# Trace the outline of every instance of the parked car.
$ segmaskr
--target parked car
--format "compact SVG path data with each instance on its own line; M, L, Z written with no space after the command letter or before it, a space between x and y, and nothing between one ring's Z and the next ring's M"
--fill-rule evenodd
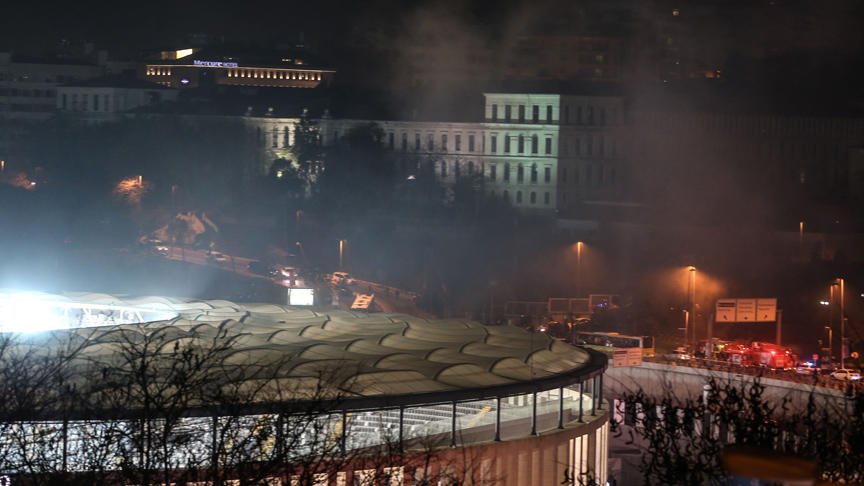
M835 369L830 376L834 379L842 381L856 381L861 379L861 375L860 372L847 369Z
M816 368L810 363L800 363L794 370L796 374L807 375L813 375Z
M221 263L226 262L229 260L228 256L220 252L216 251L210 251L207 257L208 261Z
M666 359L670 361L689 361L693 359L693 355L688 352L686 348L682 347L678 347L672 352L665 355Z
M347 272L343 272L333 272L331 279L331 283L334 285L349 284L353 281L350 276Z

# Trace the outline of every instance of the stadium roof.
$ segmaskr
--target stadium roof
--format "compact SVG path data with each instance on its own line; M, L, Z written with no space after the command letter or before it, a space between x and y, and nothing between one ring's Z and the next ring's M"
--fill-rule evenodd
M533 334L510 326L487 326L463 319L427 320L402 314L357 314L336 310L324 312L269 304L240 304L219 300L203 301L156 297L125 299L103 294L68 294L50 297L50 305L94 306L99 309L141 309L141 315L178 315L173 319L142 323L101 319L93 322L110 324L51 331L32 335L27 341L46 339L83 341L83 357L88 362L111 363L122 346L158 337L161 341L158 352L170 354L176 345L204 344L218 340L231 343L219 362L228 369L243 370L237 374L227 373L225 380L256 379L250 368L273 370L283 392L283 400L301 400L311 398L309 390L317 390L317 397L340 398L343 408L393 406L528 393L535 388L568 385L603 372L607 363L602 355L552 339L544 334Z

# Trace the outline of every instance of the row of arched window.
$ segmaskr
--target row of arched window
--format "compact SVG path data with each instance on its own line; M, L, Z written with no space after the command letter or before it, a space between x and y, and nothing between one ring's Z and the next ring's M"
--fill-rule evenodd
M515 192L515 197L512 201L508 190L502 190L501 197L506 200L518 204L524 204L523 193L521 190ZM537 197L537 192L532 191L528 193L528 199L527 203L533 205L538 204ZM550 192L543 192L543 205L547 206L551 204L551 196ZM496 192L492 191L491 194L494 196Z

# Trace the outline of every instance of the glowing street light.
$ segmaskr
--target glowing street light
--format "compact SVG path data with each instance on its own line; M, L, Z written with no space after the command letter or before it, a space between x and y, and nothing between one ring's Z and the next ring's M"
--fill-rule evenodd
M582 252L584 244L581 240L576 243L577 260L576 275L576 294L578 298L582 296L581 290L582 284L581 286L582 260Z
M841 340L840 359L841 365L841 369L845 369L846 342L845 337L845 324L846 320L845 311L845 279L841 277L835 280L836 284L839 285L840 318Z
M695 344L696 332L695 326L696 316L695 306L696 284L696 267L691 265L687 267L688 273L688 284L689 316L687 329L689 328L693 343Z
M344 245L346 241L347 240L341 239L338 242L339 269L341 270L343 267L343 259Z

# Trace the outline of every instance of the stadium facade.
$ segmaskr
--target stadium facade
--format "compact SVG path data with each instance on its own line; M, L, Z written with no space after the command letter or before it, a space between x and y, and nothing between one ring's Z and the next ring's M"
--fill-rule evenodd
M335 470L317 473L310 485L370 484L386 468L387 484L451 484L454 471L462 471L461 484L606 484L609 423L608 406L602 396L602 377L607 365L604 355L519 329L456 319L430 321L407 315L325 312L274 305L158 298L124 299L102 294L28 295L0 294L0 334L16 352L0 354L0 366L12 367L11 357L62 356L63 384L45 392L47 405L4 411L7 418L0 426L0 448L4 458L1 472L13 479L26 472L15 467L40 447L50 470L74 471L149 468L163 464L180 469L233 468L230 456L243 448L245 461L262 461L284 442L286 434L302 428L296 416L314 416L297 436L292 454L353 454ZM157 447L135 439L151 428L140 426L144 414L166 432L161 437L184 437ZM302 484L296 469L267 477L268 484ZM87 390L79 400L65 399L63 390ZM367 460L370 451L390 451L384 461ZM156 375L146 375L137 364L145 358ZM252 439L271 429L279 431L255 443ZM142 379L144 394L129 393ZM155 402L170 404L153 413ZM219 434L231 428L230 441ZM109 446L113 443L127 444L120 450ZM195 363L187 369L177 363Z

